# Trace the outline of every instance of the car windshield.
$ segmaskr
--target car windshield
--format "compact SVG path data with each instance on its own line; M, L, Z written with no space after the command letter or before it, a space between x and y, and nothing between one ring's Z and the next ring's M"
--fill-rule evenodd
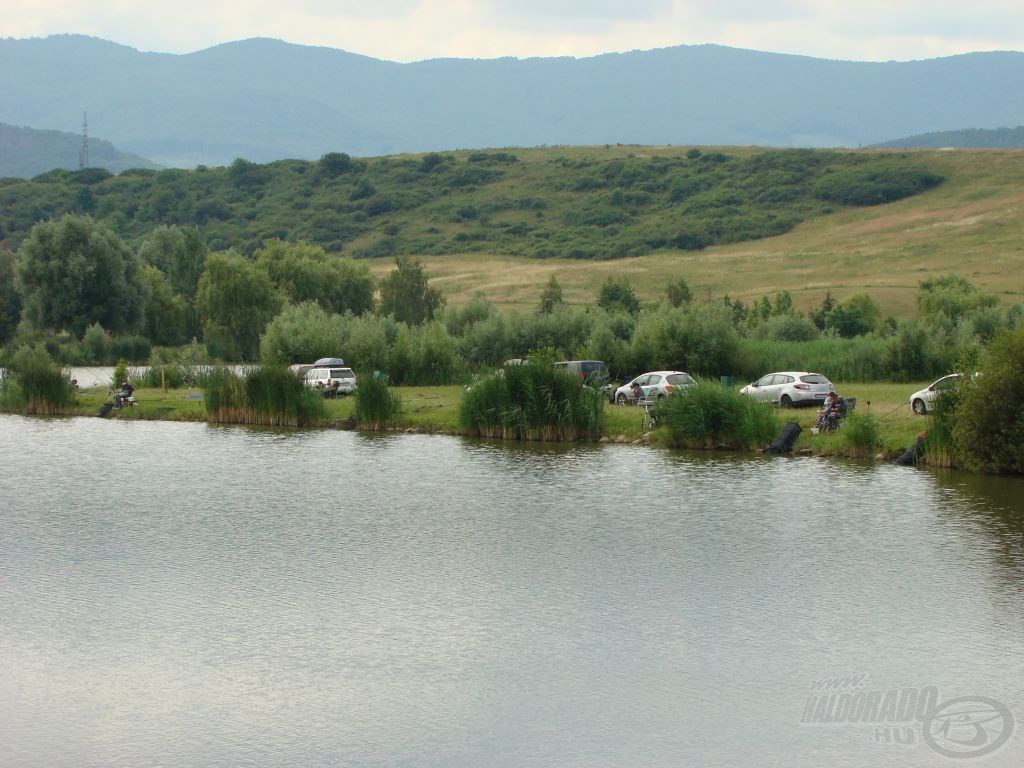
M678 386L684 386L693 383L693 379L687 374L683 373L671 374L667 377L667 383Z
M587 379L597 377L608 379L608 371L606 365L602 362L583 362L581 365L581 371Z
M827 378L819 374L809 374L800 376L800 380L805 383L812 384L828 384L829 382Z
M350 369L342 369L338 370L331 370L331 378L344 379L348 379L355 378L354 372Z

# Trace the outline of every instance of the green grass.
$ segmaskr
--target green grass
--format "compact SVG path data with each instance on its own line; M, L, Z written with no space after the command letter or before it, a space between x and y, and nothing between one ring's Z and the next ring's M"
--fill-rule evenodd
M49 415L61 413L73 403L73 391L68 374L41 348L23 347L12 355L0 387L0 404L7 409L33 415Z

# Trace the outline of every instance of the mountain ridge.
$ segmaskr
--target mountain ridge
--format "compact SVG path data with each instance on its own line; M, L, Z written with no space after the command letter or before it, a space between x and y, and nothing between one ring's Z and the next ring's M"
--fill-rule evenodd
M98 132L124 149L169 166L224 165L239 157L262 163L284 158L313 159L333 150L363 156L468 148L619 143L666 145L858 146L931 131L1024 124L1024 52L991 52L900 62L861 62L765 52L709 44L604 54L588 57L463 59L447 58L398 63L327 47L298 45L270 37L233 41L186 54L145 52L85 35L0 40L0 121L40 128L64 127L86 108Z

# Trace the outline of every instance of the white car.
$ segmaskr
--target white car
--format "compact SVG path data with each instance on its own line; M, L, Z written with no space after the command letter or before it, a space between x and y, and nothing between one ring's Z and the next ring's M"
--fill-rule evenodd
M356 375L352 369L347 367L321 366L314 366L305 373L304 380L307 387L320 389L331 395L345 395L353 393L357 387Z
M684 389L694 384L694 379L684 372L678 371L656 371L643 374L616 389L612 398L614 402L621 405L636 401L633 391L633 384L638 385L642 393L641 397L646 400L664 399L675 391Z
M915 414L924 415L934 409L936 401L942 393L955 389L959 382L961 374L955 373L941 378L927 387L912 394L908 400Z
M771 373L764 376L740 390L741 394L762 401L789 407L800 405L822 405L833 387L830 381L823 375L807 371L801 372L788 371Z

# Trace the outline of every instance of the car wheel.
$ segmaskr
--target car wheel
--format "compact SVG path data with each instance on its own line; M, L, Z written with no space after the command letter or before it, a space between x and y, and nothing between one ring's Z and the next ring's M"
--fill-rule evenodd
M619 393L616 397L616 403L619 405L626 405L627 401L627 396L623 393Z
M657 397L657 400L664 400L666 396L664 393L659 393Z
M919 398L913 401L912 406L913 412L918 415L926 415L927 409L925 402Z
M793 406L793 402L791 398L788 394L784 394L781 398L780 403L781 407L790 408Z

